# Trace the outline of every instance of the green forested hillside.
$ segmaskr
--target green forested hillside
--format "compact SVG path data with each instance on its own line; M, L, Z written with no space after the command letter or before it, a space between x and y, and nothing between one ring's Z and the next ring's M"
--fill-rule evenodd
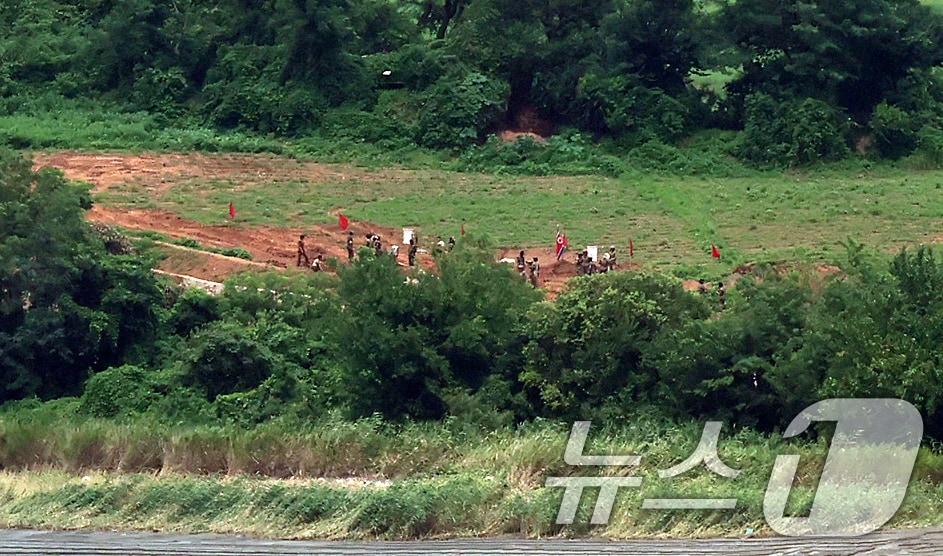
M758 0L700 3L692 0L574 1L437 0L419 1L363 0L13 0L0 7L0 117L87 109L123 112L145 111L175 126L202 126L284 136L310 136L377 144L386 149L416 145L434 149L466 149L490 132L505 129L543 133L578 132L602 141L608 152L619 153L646 143L674 143L705 128L743 129L741 139L728 146L731 153L756 164L800 164L843 157L856 148L893 159L919 150L933 158L941 146L940 104L943 92L934 70L941 60L941 16L916 0L861 0L811 3ZM17 146L44 146L41 138L12 132L4 138Z

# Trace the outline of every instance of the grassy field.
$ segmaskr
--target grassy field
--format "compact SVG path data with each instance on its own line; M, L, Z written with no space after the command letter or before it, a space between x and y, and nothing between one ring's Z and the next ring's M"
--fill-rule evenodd
M433 170L399 171L389 178L388 172L364 170L351 177L316 183L299 181L240 184L234 181L184 181L155 197L146 186L129 182L97 197L100 203L123 207L164 209L206 224L223 224L230 200L238 206L240 223L291 226L334 222L331 211L341 209L352 218L391 227L416 225L427 235L457 235L463 220L468 230L486 235L500 246L551 246L556 228L564 228L574 244L616 244L624 251L631 238L635 244L637 262L657 269L715 271L748 262L795 260L827 262L842 254L841 242L850 238L883 251L936 240L943 234L943 171L911 171L882 167L849 175L838 170L807 173L759 172L748 178L714 178L653 176L610 178L595 176L573 177L521 177L459 173ZM709 261L709 244L716 243L724 253L722 264Z
M612 470L619 475L643 477L641 488L621 490L609 526L588 526L596 495L585 493L575 525L564 527L554 525L562 490L542 486L546 476L579 474L561 460L567 433L566 426L540 423L519 429L484 433L442 424L393 427L372 421L313 425L307 430L289 430L276 424L254 431L212 427L155 427L92 420L37 424L32 420L0 421L4 441L0 455L0 525L14 527L139 529L187 532L210 531L293 538L414 538L511 534L533 536L586 534L622 538L658 535L681 536L743 536L749 528L766 535L761 502L775 455L794 452L802 457L789 511L802 512L810 506L825 452L825 441L785 441L747 431L723 432L719 449L723 462L744 472L733 481L699 469L674 479L658 479L656 471L678 463L692 452L700 434L699 425L675 425L642 417L628 424L592 431L586 453L630 453L644 456L640 468ZM943 521L943 491L937 481L943 471L942 457L924 449L919 459L906 501L892 524L899 527L940 525ZM644 511L639 508L644 497L737 497L739 506L733 511Z

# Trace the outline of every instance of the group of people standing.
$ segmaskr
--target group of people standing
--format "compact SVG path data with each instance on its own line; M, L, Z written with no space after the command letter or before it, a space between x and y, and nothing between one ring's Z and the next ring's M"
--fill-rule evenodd
M308 256L305 234L300 234L297 246L297 257L296 266L301 267L307 267L316 272L321 272L325 270L324 255L319 253L312 259ZM375 233L366 234L366 241L364 246L373 250L377 256L384 254L382 237ZM416 266L418 251L418 244L414 236L410 241L407 253L408 265L412 267ZM355 237L353 232L349 230L346 242L346 249L348 262L352 262L355 256ZM387 252L394 260L398 260L400 245L393 243ZM450 238L450 250L455 244L454 239Z
M609 250L603 254L601 260L597 262L589 254L587 249L577 253L577 275L591 275L615 270L617 265L616 246L610 246ZM527 258L522 249L516 258L516 268L521 277L535 287L539 287L541 270L538 257ZM309 267L313 272L321 272L325 270L324 254L319 253L312 259L308 254L305 234L300 234L297 246L297 267ZM391 245L388 251L384 251L382 238L376 233L365 234L366 241L364 246L373 250L378 257L386 253L398 260L400 246L395 243ZM416 267L418 251L417 237L410 238L407 254L407 262L410 267ZM347 261L352 262L355 256L355 237L353 232L349 230L346 241ZM456 240L451 236L447 242L440 237L435 249L444 252L449 252L456 246ZM701 289L705 288L702 280Z
M587 249L577 254L577 275L590 275L600 273L605 273L616 269L617 260L616 249L613 244L598 263L589 254Z
M535 288L539 286L540 267L538 259L536 256L529 260L526 259L525 253L522 249L516 258L516 268L521 277L532 284Z

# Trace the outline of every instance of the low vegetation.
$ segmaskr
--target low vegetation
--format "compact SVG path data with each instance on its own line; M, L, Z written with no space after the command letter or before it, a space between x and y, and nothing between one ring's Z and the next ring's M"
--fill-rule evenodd
M644 454L641 466L632 474L643 477L642 488L621 490L609 526L588 526L596 496L585 494L575 524L567 527L554 524L563 491L543 486L544 476L574 474L561 460L567 433L565 424L532 423L514 430L480 431L457 422L393 425L376 419L309 423L309 433L273 423L251 430L228 426L155 428L147 423L119 424L112 421L80 419L69 424L59 418L62 410L47 406L18 410L18 417L4 416L2 433L5 443L0 459L0 523L5 526L55 528L126 528L183 532L231 532L269 537L399 539L513 534L532 537L595 535L626 538L655 535L736 537L770 534L763 521L762 498L775 455L796 452L802 459L789 510L801 513L811 505L817 475L824 461L824 441L783 441L747 430L725 431L720 447L721 459L744 473L735 480L722 479L702 469L676 479L658 479L656 471L678 463L692 452L701 432L697 423L677 424L643 413L621 424L595 425L587 452ZM922 449L907 498L891 525L898 527L939 525L941 502L939 455ZM642 498L669 496L737 497L739 506L733 511L692 512L640 510Z

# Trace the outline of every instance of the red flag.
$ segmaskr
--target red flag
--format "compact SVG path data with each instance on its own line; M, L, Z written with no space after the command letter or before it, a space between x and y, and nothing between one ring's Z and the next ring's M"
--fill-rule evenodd
M716 245L712 244L711 247L711 254L712 258L718 259L722 258L719 250L716 246Z
M568 240L565 234L558 232L556 238L556 257L558 261L561 258L568 246Z
M341 230L346 231L349 227L350 223L348 217L341 213L339 213L338 218L338 222Z
M630 257L634 257L634 242L631 238L630 240L629 247L629 251Z
M231 219L235 219L236 215L236 209L233 203L231 201L229 204L229 215Z
M460 233L463 237L465 234L465 226L464 221L461 225Z

